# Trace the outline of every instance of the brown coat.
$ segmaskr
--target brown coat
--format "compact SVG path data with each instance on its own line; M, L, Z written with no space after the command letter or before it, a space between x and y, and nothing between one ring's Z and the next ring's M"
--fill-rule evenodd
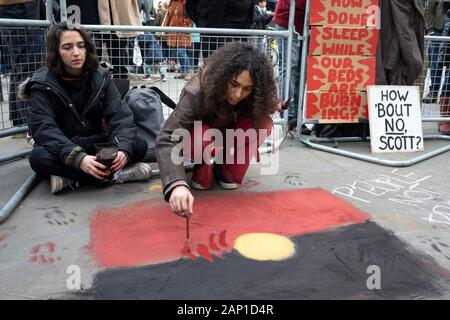
M100 24L105 25L125 25L142 26L137 0L98 0L98 7ZM142 32L121 32L117 31L116 33L119 38L133 38L144 33ZM112 21L110 20L112 15Z
M184 15L185 8L182 0L172 0L169 5L167 12L166 20L164 25L171 27L192 27L192 20L188 17ZM177 33L169 32L167 42L168 46L173 47L191 47L191 33Z
M156 155L162 181L164 193L167 201L170 194L166 193L167 189L173 183L177 181L186 181L186 176L184 168L182 164L178 165L174 164L171 157L173 149L179 142L171 140L175 129L183 129L190 131L194 125L194 121L200 121L212 128L222 129L223 128L233 128L235 123L243 114L243 110L247 110L246 106L242 104L241 108L234 111L226 108L226 112L221 112L217 110L212 112L205 110L203 100L203 87L209 82L207 78L208 70L201 68L185 86L181 92L180 99L176 107L167 120L156 141Z

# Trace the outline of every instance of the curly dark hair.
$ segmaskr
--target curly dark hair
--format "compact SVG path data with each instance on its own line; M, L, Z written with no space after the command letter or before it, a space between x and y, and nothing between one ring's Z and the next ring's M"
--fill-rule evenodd
M84 40L86 48L86 60L83 66L83 72L92 72L96 70L99 64L98 57L96 51L95 44L88 33L84 29L80 28L68 27L67 21L51 26L47 36L47 44L46 51L47 55L46 60L46 64L52 73L57 75L61 75L65 72L65 67L59 53L60 39L63 33L67 31L77 31Z
M230 113L226 100L227 87L229 82L243 71L247 70L250 74L254 84L252 92L247 98L239 103L238 109L250 117L255 125L259 125L263 119L275 112L277 105L277 89L272 66L267 56L262 52L249 44L240 42L232 42L222 47L209 56L205 63L205 85L203 89L204 95L203 101L205 110L217 113Z

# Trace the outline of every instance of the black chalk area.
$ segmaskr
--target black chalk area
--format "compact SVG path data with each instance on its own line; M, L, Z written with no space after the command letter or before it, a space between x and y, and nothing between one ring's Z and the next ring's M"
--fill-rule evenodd
M182 259L168 263L123 269L106 270L97 274L91 289L78 294L76 298L97 299L273 299L421 299L438 297L449 287L450 279L449 273L440 267L428 256L422 254L409 247L390 232L385 230L373 222L369 222L291 238L296 244L296 255L288 260L276 262L259 262L247 259L234 250L223 259L216 258L212 264L201 258L194 261ZM367 273L368 267L374 265L379 267L381 278L381 289L367 289L367 280L373 273Z

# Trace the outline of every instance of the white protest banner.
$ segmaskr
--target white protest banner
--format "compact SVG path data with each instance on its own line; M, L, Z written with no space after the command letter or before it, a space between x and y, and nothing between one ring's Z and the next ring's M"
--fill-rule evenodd
M423 151L423 135L421 119L421 108L419 91L419 87L415 86L367 86L371 149L373 153L404 152L410 152Z

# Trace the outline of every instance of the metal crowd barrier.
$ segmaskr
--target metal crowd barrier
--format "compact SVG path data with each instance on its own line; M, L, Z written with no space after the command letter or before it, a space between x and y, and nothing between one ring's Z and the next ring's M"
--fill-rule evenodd
M267 31L220 29L165 28L155 27L128 28L123 26L113 30L130 31L139 31L143 33L135 39L120 39L111 35L112 26L85 26L91 33L98 46L99 56L102 56L102 60L110 63L117 72L115 76L122 78L129 78L131 86L157 86L177 103L179 96L188 78L202 66L205 58L218 47L229 41L240 41L250 43L264 51L271 60L276 76L287 61L283 53L287 47L286 31ZM277 139L267 139L265 148L261 148L260 152L269 152L274 148L278 148L286 135L286 118L276 117L273 122L277 125L275 132ZM191 34L194 41L190 47L172 47L168 45L169 32L183 32L187 34ZM132 62L137 59L133 49L137 43L142 59L142 64L138 66ZM284 77L278 77L278 87L281 96L287 86ZM165 119L170 115L171 109L164 106L164 113ZM162 57L155 60L154 55L156 51L162 52Z
M309 7L310 0L308 0L305 18L305 24L304 45L302 49L302 78L299 95L302 99L302 104L299 108L297 123L297 139L306 146L315 149L381 165L395 167L407 167L431 158L435 156L446 152L450 150L450 143L431 151L423 152L419 155L415 156L408 160L393 160L360 153L342 149L339 149L339 142L370 142L370 137L364 138L358 137L314 138L304 137L301 132L302 124L315 124L319 121L306 118L306 108L302 107L306 105L306 65L310 33L309 31ZM439 79L439 95L446 91L445 83L445 79L450 77L449 66L445 59L447 54L442 57L442 53L447 47L447 43L450 47L450 37L437 37L425 36L425 51L428 51L428 46L437 43L439 47L439 53L434 53L440 55L439 61L445 61L445 63L438 64L437 68L440 68ZM450 121L449 114L445 113L440 113L439 102L439 97L435 102L429 103L422 103L422 123L444 121ZM430 56L426 57L422 74L415 83L421 87L421 96L426 98L430 89L431 79L437 79L436 72L431 75L430 64ZM423 136L424 140L439 140L450 141L450 136L448 136L437 133L435 134L426 134ZM450 49L447 56L450 60ZM333 146L324 145L332 143ZM367 150L370 152L370 145Z
M191 72L196 72L208 55L218 47L229 41L242 41L250 43L264 51L271 60L276 76L282 67L286 69L286 76L278 77L279 95L286 99L288 95L293 28L284 31L225 29L160 27L150 26L82 25L92 36L97 46L97 52L100 58L111 65L114 69L113 77L130 79L130 86L157 86L176 102ZM47 0L47 20L43 21L14 19L0 19L0 30L10 34L8 38L2 37L1 49L5 51L9 58L11 69L1 73L2 102L0 106L0 138L28 131L26 123L27 113L26 105L14 93L14 88L44 64L45 56L45 32L52 22L52 0ZM259 151L265 153L279 148L287 133L287 112L282 116L274 119L276 138L267 139L265 144ZM33 174L0 212L0 223L6 219L39 178ZM169 33L191 34L192 44L188 47L169 47L167 42ZM31 150L27 150L0 157L0 163L26 156ZM11 49L24 48L23 60L15 61ZM67 20L66 0L60 0L62 22ZM116 32L137 32L141 34L137 37L118 37ZM295 0L291 0L290 25L293 27ZM155 59L155 49L159 45L163 54L161 59ZM165 107L163 115L167 118L172 110ZM19 30L16 36L10 30ZM18 47L11 47L9 43L15 43Z
M4 70L1 71L0 98L0 115L1 119L0 128L0 138L8 137L15 134L27 132L26 117L26 108L22 102L17 98L16 89L23 76L28 76L38 68L43 60L42 54L43 50L41 46L45 28L51 25L52 21L52 16L53 0L46 0L46 20L8 19L0 19L0 30L1 38L0 49L2 50L2 67L8 64L11 69L9 73ZM39 179L34 172L30 176L0 211L0 224L7 219L22 200L32 189ZM25 150L0 157L0 165L8 161L23 157L29 154L30 150ZM3 57L7 57L7 61L3 61ZM17 125L13 128L12 124Z
M450 110L440 110L440 99L450 98L450 36L441 37L433 36L425 36L425 52L424 67L421 74L416 81L416 85L420 86L420 91L422 99L422 120L425 122L450 121Z

